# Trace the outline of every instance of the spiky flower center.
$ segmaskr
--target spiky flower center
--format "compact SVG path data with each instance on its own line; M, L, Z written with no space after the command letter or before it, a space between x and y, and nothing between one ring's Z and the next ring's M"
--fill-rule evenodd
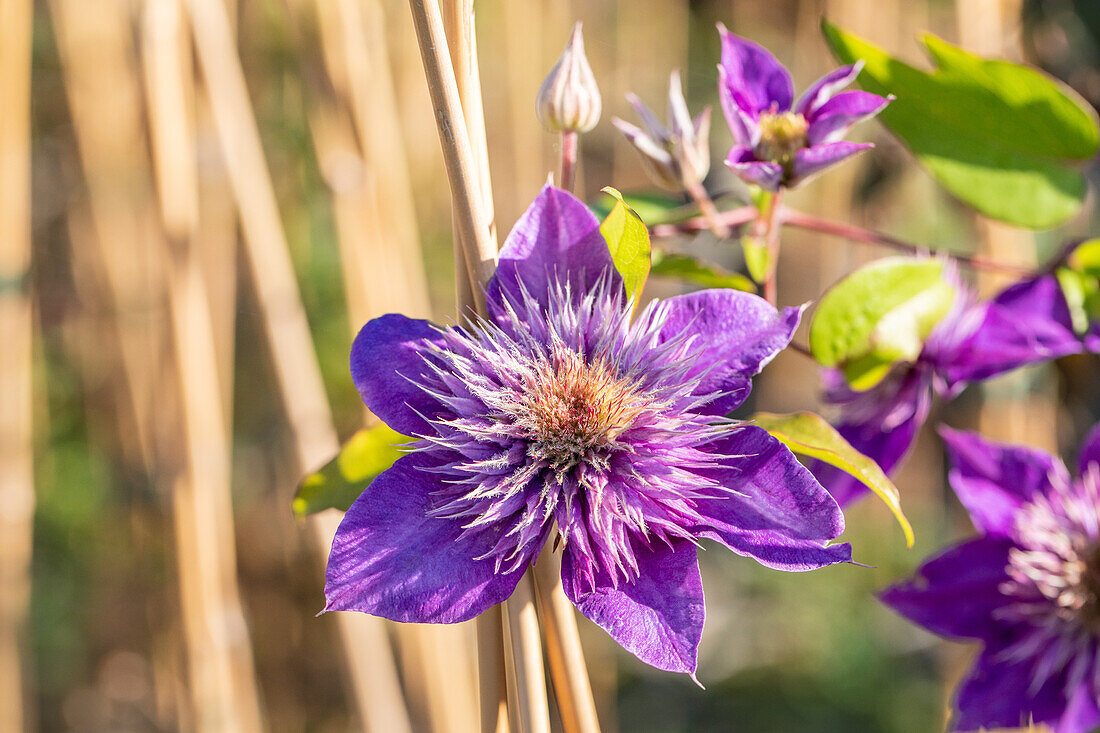
M808 122L801 113L771 111L760 113L759 120L760 138L753 152L759 160L771 161L787 167L792 163L795 153L807 146Z
M582 355L575 351L558 347L548 361L542 363L528 379L515 420L524 430L529 441L528 454L534 460L544 461L557 472L567 470L586 460L606 467L606 451L615 448L617 440L645 410L647 403L645 395L639 394L640 380L621 377L606 360L600 358L588 364Z

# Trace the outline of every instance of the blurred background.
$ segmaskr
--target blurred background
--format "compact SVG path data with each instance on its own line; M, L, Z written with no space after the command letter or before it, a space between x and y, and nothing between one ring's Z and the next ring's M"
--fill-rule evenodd
M326 461L366 417L346 367L351 338L361 323L388 310L444 319L453 314L454 286L449 193L407 4L392 0L0 0L0 731L466 731L477 721L470 628L405 628L367 617L320 616L324 557L337 514L295 521L289 503L299 477ZM873 591L910 572L923 556L972 530L947 487L938 439L928 430L896 481L918 537L910 552L885 508L868 500L851 509L846 536L866 567L836 567L801 576L771 572L714 548L702 556L708 609L699 676L708 689L641 665L583 619L582 630L604 731L852 731L910 733L944 730L950 692L972 653L912 628L873 600ZM792 70L798 90L835 66L819 35L821 15L914 63L924 64L915 37L926 29L977 53L1031 63L1068 82L1094 105L1100 100L1100 4L1080 0L478 0L478 41L497 225L502 236L557 165L557 138L542 131L532 111L536 92L579 18L604 101L604 120L581 141L580 194L649 188L635 153L607 121L613 114L631 119L626 90L663 109L669 71L682 68L692 110L716 103L717 21L765 45ZM1067 239L1094 231L1095 200L1066 228L1038 235L984 222L940 192L900 145L872 121L855 133L879 147L789 196L790 205L939 247L1027 263L1041 262ZM1096 357L1081 356L974 387L932 419L1069 454L1100 408ZM800 304L881 250L787 229L779 277L780 301ZM788 351L761 376L749 410L819 409L817 370L801 355ZM668 245L738 269L739 247L704 235ZM716 109L710 191L735 187L721 161L732 140ZM679 283L652 278L652 295L678 293ZM1006 281L982 276L977 285L987 293Z

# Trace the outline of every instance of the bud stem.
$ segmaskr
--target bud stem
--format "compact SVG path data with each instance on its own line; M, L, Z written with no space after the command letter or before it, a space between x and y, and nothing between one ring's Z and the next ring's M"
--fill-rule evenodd
M572 193L575 187L575 179L578 151L579 136L576 130L566 130L562 132L561 160L561 188Z
M763 296L772 306L777 305L777 270L780 247L779 235L782 223L777 215L780 209L784 189L780 189L768 195L754 226L757 236L765 241L768 259L766 274L763 285Z
M687 186L687 192L699 207L702 217L710 230L719 240L725 240L729 238L731 233L730 228L723 222L713 201L701 183L695 182Z

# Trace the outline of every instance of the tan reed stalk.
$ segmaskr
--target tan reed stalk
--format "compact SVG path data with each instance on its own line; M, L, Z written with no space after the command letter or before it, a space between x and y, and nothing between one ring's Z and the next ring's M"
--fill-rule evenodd
M0 117L0 227L0 336L5 344L0 362L0 511L0 629L0 730L17 731L33 729L33 716L23 707L27 694L23 671L26 651L26 624L30 596L35 496L33 480L32 332L33 322L29 275L31 255L30 218L30 170L31 150L30 127L31 49L33 6L32 0L0 0L0 107L5 111Z
M364 150L378 149L380 145L360 145L349 113L338 94L334 100L322 92L310 105L311 128L322 173L332 191L336 224L353 334L368 319L393 310L426 318L427 286L420 268L411 273L403 267L403 248L420 257L419 242L401 242L401 232L385 230L391 219L382 215L381 166L365 158ZM474 624L470 623L441 626L406 624L390 624L402 666L409 712L415 727L443 733L463 733L476 727L476 699L474 685ZM346 55L326 48L326 64L339 75L346 73ZM331 25L333 19L324 18L336 7L330 3L319 3L322 26Z
M565 733L600 733L600 726L577 625L575 608L565 594L561 577L561 556L553 551L552 542L544 548L534 567L534 580L540 615L545 632L548 659L556 698Z
M199 63L210 98L211 110L233 193L241 216L248 269L265 329L279 392L293 434L296 461L300 471L316 468L334 455L339 447L312 340L279 217L275 196L225 6L218 0L187 0ZM335 614L342 636L357 707L365 728L373 733L407 733L411 730L383 626L364 614ZM333 511L314 516L310 522L319 557L326 558L340 517Z
M162 221L167 238L169 270L167 279L177 375L180 385L185 459L173 493L175 525L183 600L183 624L188 637L196 727L200 730L258 731L263 728L248 633L237 584L231 488L231 437L226 423L222 389L208 297L197 245L198 188L193 117L188 96L192 74L184 18L179 0L148 0L144 8L142 42L148 110Z
M539 622L535 603L533 574L529 570L521 578L512 596L502 604L505 630L505 658L509 687L509 702L515 729L519 733L550 733L549 709L546 687Z
M511 141L512 181L507 181L502 189L508 192L509 198L505 205L509 218L522 212L549 173L558 167L557 152L552 158L548 155L547 136L535 118L534 104L543 77L551 67L568 36L568 26L561 28L557 38L544 24L543 2L510 2L504 1L499 11L502 15L505 62L504 82L508 91L508 130ZM545 35L552 49L544 49L540 39ZM534 28L546 29L547 33L531 33Z

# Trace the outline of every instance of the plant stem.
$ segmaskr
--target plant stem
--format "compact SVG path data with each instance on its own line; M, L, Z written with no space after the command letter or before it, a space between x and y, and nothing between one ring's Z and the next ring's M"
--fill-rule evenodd
M688 186L686 190L699 207L703 219L712 233L720 240L727 240L731 235L730 226L723 221L713 201L701 183L696 182Z
M556 697L565 733L599 733L600 729L587 669L579 635L574 607L565 595L561 577L561 558L549 544L543 550L534 566L535 591L541 617L544 625L549 662Z
M514 699L514 710L518 733L550 733L549 708L546 688L539 621L535 604L533 574L530 567L520 580L512 596L504 602L505 640L510 653L505 655L509 680L514 682L510 690L510 702Z
M651 235L655 238L667 238L711 229L712 224L705 215L692 218L682 222L656 225L651 228ZM759 215L756 207L750 205L720 212L715 212L714 217L717 222L728 228L742 225L754 220Z
M575 187L575 180L578 151L579 134L572 130L562 131L561 185L563 189L572 193Z
M884 233L866 229L853 225L823 219L798 211L784 207L778 216L781 224L841 237L854 241L883 246L900 251L915 254L924 254L932 252L930 248L903 240ZM951 258L975 268L1025 276L1033 274L1033 270L1026 266L1003 263L966 255L950 254Z
M754 229L757 236L764 240L767 252L767 268L763 286L763 296L772 306L777 305L777 273L780 248L779 235L782 223L776 219L781 207L782 198L784 189L780 189L774 193L770 194L764 207L757 219Z

